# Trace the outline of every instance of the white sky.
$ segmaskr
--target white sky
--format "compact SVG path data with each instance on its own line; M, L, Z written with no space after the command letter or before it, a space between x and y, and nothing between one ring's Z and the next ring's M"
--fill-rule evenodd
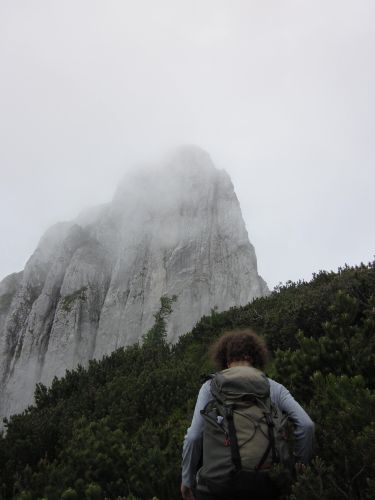
M271 287L285 280L310 279L312 272L373 260L375 252L374 210L375 150L375 4L373 0L47 0L0 0L0 277L22 269L45 229L56 221L73 218L85 206L109 201L126 169L182 143L195 143L208 151L218 167L225 168L232 177L252 243L256 249L259 271Z

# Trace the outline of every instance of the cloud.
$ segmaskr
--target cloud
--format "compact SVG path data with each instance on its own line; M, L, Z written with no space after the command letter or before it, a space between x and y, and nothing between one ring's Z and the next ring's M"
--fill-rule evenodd
M372 227L375 145L375 66L373 60L375 6L371 0L356 3L346 0L300 2L296 0L262 2L258 0L212 1L97 1L87 0L56 2L37 0L32 3L3 1L0 8L0 60L3 75L0 84L0 130L1 140L0 230L2 237L0 276L22 268L45 228L56 221L73 218L84 206L109 201L124 173L135 164L155 159L161 152L182 143L195 143L209 151L218 166L226 169L233 178L252 242L257 250L260 271L271 286L281 280L308 278L314 270L372 259L375 242Z

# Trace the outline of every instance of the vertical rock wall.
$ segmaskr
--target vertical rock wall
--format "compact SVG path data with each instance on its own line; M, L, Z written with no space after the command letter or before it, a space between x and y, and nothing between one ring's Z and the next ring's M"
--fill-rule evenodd
M151 326L162 295L178 296L168 326L168 339L173 342L182 334L190 330L201 317L215 307L222 311L234 305L242 305L268 292L266 284L258 274L254 248L249 241L239 204L229 177L225 172L216 169L207 153L197 148L190 147L179 150L162 168L139 171L128 176L120 186L112 202L80 217L74 222L59 224L47 231L23 272L9 276L0 283L0 414L5 415L21 411L32 402L35 384L40 381L47 384L78 364L86 365L91 358L99 358L115 349L138 341Z

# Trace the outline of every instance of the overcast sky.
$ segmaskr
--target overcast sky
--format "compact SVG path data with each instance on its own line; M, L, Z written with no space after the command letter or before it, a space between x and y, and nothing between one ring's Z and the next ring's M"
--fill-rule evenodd
M110 200L121 177L132 166L178 145L192 143L207 149L218 168L225 168L231 176L240 201L249 236L256 249L259 271L271 288L281 281L310 279L313 272L373 260L375 252L374 207L375 156L375 0L62 0L0 0L0 277L22 269L45 229L55 222L75 217L84 207Z

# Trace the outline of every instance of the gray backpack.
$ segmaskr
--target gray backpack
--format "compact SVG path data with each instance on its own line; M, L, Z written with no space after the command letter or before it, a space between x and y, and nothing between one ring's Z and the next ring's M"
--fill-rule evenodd
M240 366L227 369L212 375L211 390L213 398L201 412L204 419L203 446L203 465L198 472L198 487L223 494L226 489L235 490L259 489L269 481L269 474L276 464L290 465L291 457L287 435L288 420L286 416L270 402L270 384L264 373L252 367Z

